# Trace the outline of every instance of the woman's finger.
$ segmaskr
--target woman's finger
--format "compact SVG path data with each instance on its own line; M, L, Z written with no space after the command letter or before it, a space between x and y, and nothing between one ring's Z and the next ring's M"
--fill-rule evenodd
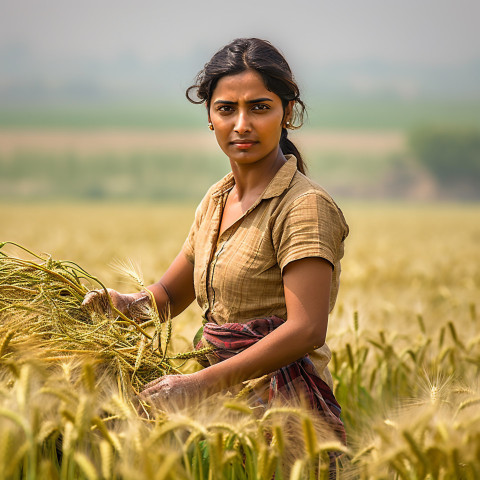
M168 393L169 390L170 392L170 386L168 382L162 379L163 380L161 380L155 384L145 389L139 394L143 397L148 398L146 397L158 396L163 393Z
M161 382L162 381L164 377L160 377L150 382L143 387L142 393L154 386Z
M104 290L92 290L86 294L82 303L82 306L90 306L99 301L100 298L103 291Z

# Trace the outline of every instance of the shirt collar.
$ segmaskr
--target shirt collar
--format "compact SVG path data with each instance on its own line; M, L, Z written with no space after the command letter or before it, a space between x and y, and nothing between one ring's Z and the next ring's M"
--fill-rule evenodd
M281 195L289 186L297 169L297 160L295 156L288 153L285 157L287 161L278 171L268 185L265 190L261 197L263 199L272 198Z
M289 186L297 169L297 160L295 156L290 154L284 155L287 160L285 164L281 167L267 186L260 198L257 200L272 198L281 195ZM217 187L212 194L213 199L220 198L235 185L235 182L232 171L219 182Z

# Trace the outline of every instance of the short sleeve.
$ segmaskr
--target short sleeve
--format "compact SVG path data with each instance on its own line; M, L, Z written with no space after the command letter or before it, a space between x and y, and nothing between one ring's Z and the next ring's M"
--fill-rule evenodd
M284 267L290 262L304 258L313 257L320 257L330 262L334 268L340 256L339 254L341 245L348 233L348 227L341 211L335 203L318 192L311 192L302 195L294 200L289 206L285 206L276 221L272 231L272 237L277 257L277 262L283 272Z

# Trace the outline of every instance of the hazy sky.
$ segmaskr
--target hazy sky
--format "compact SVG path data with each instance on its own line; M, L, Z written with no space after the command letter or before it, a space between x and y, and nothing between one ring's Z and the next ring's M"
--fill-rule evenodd
M248 0L237 1L219 0L171 1L157 0L0 0L0 48L15 44L26 45L37 57L47 59L82 56L101 59L127 53L152 62L160 58L210 54L231 39L241 36L257 36L269 39L286 54L291 63L310 61L317 63L371 59L411 63L436 64L457 64L480 58L480 0L474 0Z

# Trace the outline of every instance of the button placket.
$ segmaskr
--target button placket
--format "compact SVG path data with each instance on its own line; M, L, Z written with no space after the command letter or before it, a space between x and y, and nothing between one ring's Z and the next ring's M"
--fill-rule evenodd
M227 238L226 238L221 242L217 244L216 249L213 260L211 263L211 267L209 283L210 288L213 293L213 297L211 300L211 309L212 315L215 310L215 306L216 292L213 283L215 273L215 269L217 265L219 258L223 252L224 249L227 243L235 233L236 229L232 227L228 229L230 233Z
M263 199L263 195L258 198L250 208L246 211L231 225L219 235L220 226L224 208L229 191L225 191L222 197L222 200L218 202L217 210L219 213L214 230L215 232L212 236L212 242L210 259L208 263L208 272L205 285L207 302L208 304L208 311L213 314L215 310L215 290L213 286L214 273L220 254L223 252L225 245L235 233L243 219L253 211L260 204ZM209 288L213 294L211 299L208 294ZM213 242L214 237L217 241ZM222 241L218 241L222 238L224 238Z

